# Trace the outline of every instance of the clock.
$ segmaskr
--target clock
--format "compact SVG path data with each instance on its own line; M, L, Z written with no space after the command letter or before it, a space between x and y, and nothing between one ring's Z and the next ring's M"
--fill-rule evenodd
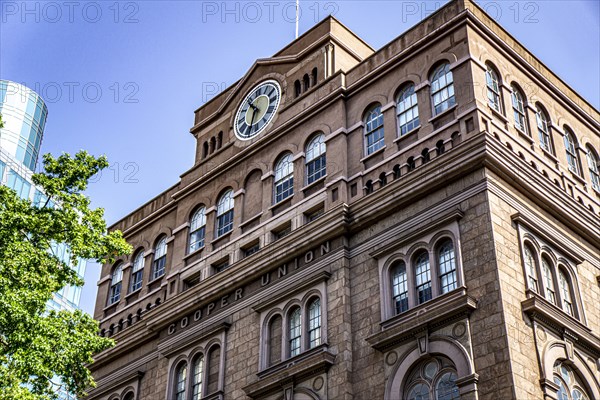
M235 121L234 130L237 137L242 140L248 140L253 138L265 129L274 116L280 103L281 95L281 89L277 81L271 80L267 80L255 87L244 99L240 105L236 114Z

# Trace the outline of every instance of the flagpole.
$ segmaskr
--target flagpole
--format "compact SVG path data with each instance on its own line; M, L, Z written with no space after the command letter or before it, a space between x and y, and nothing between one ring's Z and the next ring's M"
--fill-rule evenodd
M299 34L299 0L296 0L296 27L295 35L296 39L298 38Z

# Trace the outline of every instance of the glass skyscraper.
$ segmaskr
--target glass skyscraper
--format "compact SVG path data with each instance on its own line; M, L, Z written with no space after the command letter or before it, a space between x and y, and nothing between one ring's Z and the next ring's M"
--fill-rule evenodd
M31 179L37 165L40 150L47 116L47 108L41 97L29 88L14 82L4 80L0 80L0 112L4 126L0 131L0 183L14 189L21 198L30 200L38 206L46 204L47 198L40 188L35 187ZM79 309L81 287L66 286L54 294L53 298L48 303L47 308L58 311ZM62 261L69 262L70 255L68 246L58 243L52 243L52 250ZM79 276L83 278L86 266L86 261L81 259L75 268ZM58 394L60 400L76 400L64 391L60 390ZM55 204L49 200L47 206L54 208Z

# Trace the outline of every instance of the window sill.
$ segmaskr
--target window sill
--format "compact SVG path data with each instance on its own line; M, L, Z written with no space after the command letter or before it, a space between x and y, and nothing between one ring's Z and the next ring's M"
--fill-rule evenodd
M142 287L139 288L131 292L124 296L124 300L125 298L126 300L139 293L142 289Z
M150 286L156 282L160 281L165 275L165 273L163 273L163 274L156 278L155 278L147 283L147 286Z
M326 180L327 175L325 175L307 185L302 188L301 189L302 192L305 192L307 190L308 190L322 182Z
M554 327L559 327L568 331L570 335L575 336L575 341L584 343L594 349L600 350L600 338L592 333L592 330L579 320L563 311L563 310L544 299L539 294L529 289L526 292L528 298L521 303L522 310L533 319Z
M540 146L540 148L542 152L545 156L549 158L556 163L559 163L559 161L557 157L552 154L552 153Z
M411 130L399 136L392 142L397 143L398 143L402 141L406 138L412 135L421 129L421 125L419 125Z
M203 246L199 248L190 253L189 253L182 257L182 261L183 259L184 261L196 255L201 253L204 250L205 246Z
M407 340L413 340L415 333L432 324L442 324L461 315L467 315L476 309L476 300L469 296L465 287L460 287L453 291L436 297L405 312L394 316L385 321L381 322L381 332L372 335L366 338L367 342L374 348L380 351L385 351L389 348Z
M215 243L216 243L232 235L233 231L233 229L219 236L214 238L209 244L214 247Z
M570 173L572 178L580 183L585 186L587 183L584 178L583 178L578 174L574 172L570 169L569 168L569 173Z
M488 108L492 114L498 118L506 124L508 124L509 120L508 119L502 112L495 109L488 104Z
M262 210L261 212L251 217L245 221L240 224L240 228L243 228L249 224L257 219L259 219L263 214Z
M291 201L293 197L293 194L274 204L267 209L268 212L271 212L276 209L284 208L291 205Z
M369 159L379 154L384 152L386 148L386 145L384 145L384 146L380 148L372 153L367 155L359 160L359 162L363 163Z
M530 145L533 145L535 142L527 133L521 130L515 126L515 129L519 135L521 137L530 143Z
M112 303L103 308L103 312L106 316L107 311L113 310L114 311L113 309L116 309L121 300L120 298L119 300Z
M328 351L327 343L306 351L296 356L283 361L258 373L258 380L255 382L242 388L248 397L252 398L265 397L276 392L280 392L282 383L287 382L291 379L297 381L320 374L327 371L334 363L336 356Z
M454 111L457 107L456 103L455 105L454 105L440 113L432 117L428 120L428 123L432 123L437 120L446 115Z

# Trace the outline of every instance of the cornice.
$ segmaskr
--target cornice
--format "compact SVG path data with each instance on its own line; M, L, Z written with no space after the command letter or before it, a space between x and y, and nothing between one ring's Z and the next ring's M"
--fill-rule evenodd
M114 390L127 383L132 381L141 380L144 375L144 372L137 370L129 373L123 374L113 377L109 381L106 377L97 381L97 387L89 390L88 394L85 398L88 400L93 400Z

